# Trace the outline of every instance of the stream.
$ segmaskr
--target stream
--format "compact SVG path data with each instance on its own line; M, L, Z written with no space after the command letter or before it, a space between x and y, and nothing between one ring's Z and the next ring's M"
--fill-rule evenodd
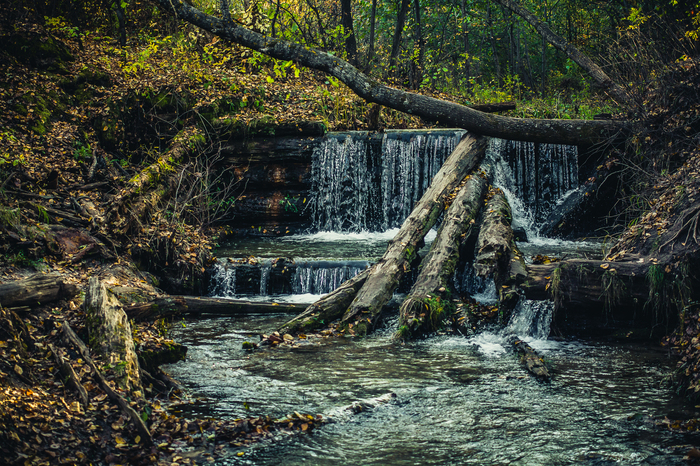
M270 332L289 317L285 315L191 321L173 332L175 339L189 347L187 360L164 368L182 383L197 401L181 407L186 415L234 418L264 415L283 417L295 411L330 417L335 421L316 430L310 435L285 436L275 443L265 442L248 448L245 455L219 464L370 464L381 465L476 464L686 464L671 446L689 443L692 439L657 428L650 419L682 411L687 407L671 393L663 380L669 369L669 360L662 349L625 344L527 339L554 368L552 383L543 384L528 376L514 355L505 350L501 335L484 333L470 339L461 336L439 335L407 345L396 345L390 338L392 324L362 340L348 339L322 340L317 344L248 353L240 348L246 337L234 331L252 330ZM340 409L355 401L377 397L391 391L398 396L393 402L353 416Z
M185 327L173 328L172 337L189 348L186 360L163 368L183 384L193 401L178 405L179 415L236 418L268 415L281 418L293 413L320 414L332 421L308 434L286 435L241 449L232 449L229 457L217 464L408 465L529 465L598 464L659 465L688 464L682 459L698 436L668 432L654 423L654 418L689 418L697 410L672 394L666 381L672 360L659 346L593 340L549 338L553 304L546 302L520 303L505 331L492 330L468 337L443 332L413 343L399 344L391 339L397 325L396 307L384 319L380 328L365 338L314 338L294 346L245 352L242 342L257 339L242 332L271 333L291 317L287 315L260 315L187 321ZM210 291L211 296L279 301L312 302L378 259L403 220L462 133L453 132L414 136L407 132L385 135L373 146L355 134L343 133L331 137L314 153L312 214L317 230L282 238L239 238L219 249L220 262L213 268ZM528 240L518 244L525 257L541 254L563 257L601 257L602 244L594 241L564 241L540 236L539 227L551 212L578 187L579 177L576 147L491 140L489 151L496 166L494 184L504 190L513 210L513 223ZM551 367L552 383L539 383L526 372L500 332L514 332L538 351ZM495 302L494 282L476 279L470 263L455 274L455 290L484 302ZM343 409L354 402L375 398L391 392L397 395L392 401L354 415ZM431 231L427 244L436 236Z

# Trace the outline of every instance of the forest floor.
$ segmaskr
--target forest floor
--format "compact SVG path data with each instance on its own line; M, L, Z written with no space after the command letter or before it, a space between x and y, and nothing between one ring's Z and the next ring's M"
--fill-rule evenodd
M189 148L209 142L222 121L236 120L231 134L246 136L268 133L273 128L308 121L321 122L327 130L399 128L426 128L431 124L384 108L378 120L368 118L371 108L336 80L286 62L275 62L190 29L177 31L179 39L142 35L130 38L129 47L116 47L114 39L95 33L76 34L60 21L47 29L31 24L16 24L13 30L0 30L0 40L6 45L0 53L0 229L0 285L37 273L56 273L82 291L94 275L115 291L125 305L163 295L161 288L198 290L206 267L211 263L218 232L214 223L198 224L202 211L176 218L167 212L168 199L155 198L131 218L124 210L145 185L153 195L177 172L170 166L182 162L172 152L173 143L184 136ZM155 445L148 445L130 426L130 421L99 387L90 368L70 349L70 362L90 395L85 407L59 374L50 346L63 346L60 335L66 322L82 336L86 325L81 294L65 300L23 309L0 309L0 451L11 464L61 464L84 463L125 464L189 464L210 462L220 455L245 454L244 445L264 438L310 430L324 421L315 414L292 414L287 419L185 420L167 410L185 395L176 390L159 393L155 387L144 387L145 393L124 393L150 427ZM646 247L640 238L667 238L697 245L697 176L700 166L695 138L700 98L688 96L695 105L657 106L657 125L676 124L662 133L687 141L677 150L654 131L640 135L636 143L663 154L674 154L667 171L644 191L649 197L635 226L627 230L613 255ZM687 312L688 324L670 342L684 360L692 390L700 373L700 351L687 352L697 346L697 328L685 336L692 314ZM171 348L166 322L135 325L134 338L140 350ZM678 71L687 74L687 89L699 89L696 65ZM435 97L464 102L461 98L424 90ZM163 179L153 176L153 166L160 166ZM145 184L137 185L144 172L148 175Z

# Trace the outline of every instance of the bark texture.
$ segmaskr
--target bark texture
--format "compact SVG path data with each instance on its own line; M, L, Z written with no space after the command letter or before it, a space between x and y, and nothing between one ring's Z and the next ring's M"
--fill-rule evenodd
M145 303L138 304L125 308L125 312L128 318L138 322L173 316L180 314L211 315L235 315L263 313L297 312L303 308L303 304L284 304L235 300L216 298L185 296L168 296Z
M3 284L0 284L0 306L5 307L35 306L63 299L69 299L78 294L77 286L66 283L61 279L59 274L42 274L38 273L28 278Z
M286 323L278 330L280 334L310 332L316 329L340 318L351 303L358 291L364 284L369 274L369 269L360 273L351 279L346 281L339 287L316 302L307 307L305 311L293 319Z
M483 202L486 192L491 168L483 164L482 167L471 174L456 196L450 207L427 256L423 259L420 273L409 294L400 307L399 328L394 337L404 340L438 329L446 317L447 311L451 306L452 284L455 267L459 259L459 241L471 228Z
M515 306L519 298L518 286L526 279L527 275L524 259L518 250L514 240L514 236L511 226L512 214L511 209L503 193L498 190L488 202L484 212L482 224L477 241L476 252L476 258L474 264L477 274L482 277L492 276L499 295L499 303L501 310L501 315L505 318Z
M443 212L447 197L482 159L486 148L486 138L466 135L445 162L433 179L431 185L418 202L409 216L404 222L381 259L370 268L368 278L343 316L343 323L353 323L357 334L362 335L374 326L384 306L391 298L403 274L410 269L410 264L416 256L421 242L426 234L435 224L439 216Z
M88 288L85 295L84 307L89 337L89 343L93 351L100 356L103 362L114 370L115 379L118 385L128 391L137 390L141 387L138 360L127 316L116 297L101 283L97 277L91 277L88 283Z
M512 118L480 112L462 105L388 87L362 73L347 62L322 51L309 48L286 41L267 37L234 24L228 24L193 7L182 0L157 0L164 10L173 13L182 19L213 34L277 59L292 60L299 64L327 73L339 79L364 100L379 104L433 121L466 129L477 134L516 140L565 144L588 144L606 140L627 129L627 123L611 121L524 119Z

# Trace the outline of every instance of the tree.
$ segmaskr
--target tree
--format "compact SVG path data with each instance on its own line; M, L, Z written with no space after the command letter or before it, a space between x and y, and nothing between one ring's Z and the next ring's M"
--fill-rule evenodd
M330 74L344 83L360 97L368 101L434 121L466 129L478 134L515 140L569 144L589 144L606 140L629 129L627 123L607 120L565 120L521 119L483 113L459 104L389 87L367 76L346 61L325 52L282 40L264 36L234 23L211 16L181 0L157 0L162 7L180 18L213 34L278 59L294 61L299 64Z

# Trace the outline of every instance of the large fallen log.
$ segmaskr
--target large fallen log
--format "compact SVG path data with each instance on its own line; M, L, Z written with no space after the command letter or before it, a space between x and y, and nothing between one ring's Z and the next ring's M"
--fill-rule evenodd
M459 259L459 241L472 226L482 204L486 193L491 170L490 166L482 164L481 168L472 173L451 204L429 252L422 261L421 270L409 294L400 307L399 320L399 329L395 334L395 338L402 340L414 337L420 334L436 330L441 326L451 305L452 285L455 266Z
M369 274L369 268L344 283L339 287L316 302L307 307L305 311L293 319L286 323L278 330L280 334L295 333L307 333L340 318L348 307L356 295L358 290L364 285L366 279Z
M264 313L294 313L303 310L308 304L257 302L217 298L186 296L176 296L161 297L149 302L136 304L125 308L127 316L135 321L144 321L184 314L205 315L234 315Z
M512 214L511 209L504 194L499 189L490 199L484 211L481 229L477 241L474 266L478 275L482 277L492 276L499 296L500 315L505 318L515 306L519 298L518 287L526 278L526 272L524 260L517 248L511 226Z
M286 61L291 60L306 67L312 68L334 76L345 84L362 99L426 119L461 128L483 135L515 140L564 144L587 144L603 141L628 128L628 123L624 122L589 120L553 120L512 118L480 112L462 105L386 86L364 74L347 62L329 53L276 38L266 37L230 21L211 16L182 0L157 0L163 10L215 35L272 57Z
M34 306L51 302L63 299L69 299L78 294L78 290L75 285L64 282L59 274L41 274L39 273L27 278L6 283L0 285L0 306L5 307Z
M346 324L354 323L354 333L361 336L373 327L381 313L384 306L391 298L403 274L410 269L410 264L417 254L420 242L436 222L439 216L443 212L447 197L482 159L486 148L486 138L467 134L448 158L434 178L430 186L421 198L388 247L383 257L370 269L368 278L343 316L342 321Z

